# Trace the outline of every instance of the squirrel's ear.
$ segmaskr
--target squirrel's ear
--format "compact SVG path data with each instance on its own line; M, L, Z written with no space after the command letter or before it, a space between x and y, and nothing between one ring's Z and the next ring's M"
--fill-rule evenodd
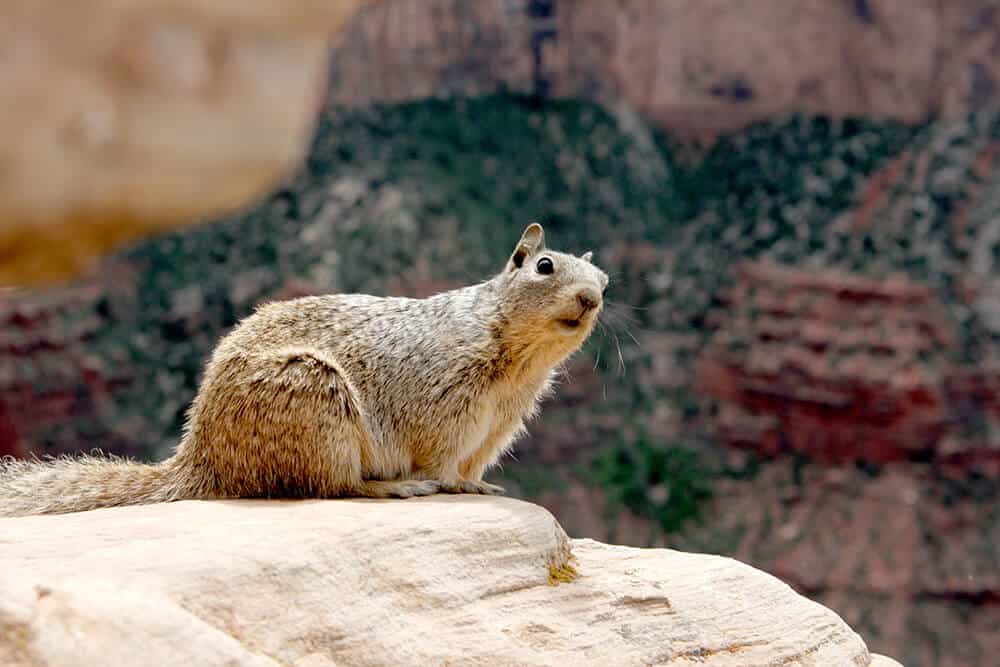
M511 258L514 268L520 268L525 258L536 253L544 248L544 231L540 224L536 223L532 223L524 231Z
M586 262L591 263L592 261L593 253L592 251L588 251L581 255L581 259Z

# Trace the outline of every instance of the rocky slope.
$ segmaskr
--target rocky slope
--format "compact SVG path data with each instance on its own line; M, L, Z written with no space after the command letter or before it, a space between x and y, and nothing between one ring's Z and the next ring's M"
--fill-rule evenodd
M0 520L5 547L0 556L0 661L12 667L75 665L152 664L347 666L398 664L550 665L565 660L587 665L699 664L704 665L899 665L890 659L870 655L863 641L831 611L800 596L774 577L727 558L612 546L588 540L570 540L550 514L539 507L512 500L452 496L405 501L195 502L105 510L73 515Z
M941 300L931 290L900 275L882 281L853 274L783 267L769 263L749 262L737 267L734 287L717 294L718 307L707 325L715 331L702 351L695 372L697 385L724 405L717 418L717 433L722 441L773 456L787 448L819 461L838 463L860 460L877 463L908 460L918 456L948 465L965 465L1000 474L1000 441L969 437L970 426L959 417L977 403L989 420L1000 416L1000 405L994 387L1000 386L1000 367L992 363L971 367L950 363L961 342Z
M932 1L928 0L766 0L738 4L727 0L618 0L511 0L463 3L450 0L385 0L358 14L336 51L332 78L335 101L348 104L407 100L442 95L476 95L504 90L628 104L675 134L711 140L721 131L741 128L752 122L793 112L828 114L837 117L887 117L912 123L989 107L998 101L1000 68L994 55L1000 38L1000 11L992 0Z

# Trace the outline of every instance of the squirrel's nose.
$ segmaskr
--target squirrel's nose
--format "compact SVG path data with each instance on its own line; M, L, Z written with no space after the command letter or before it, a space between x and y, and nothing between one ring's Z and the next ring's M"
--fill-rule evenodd
M585 311L596 308L600 303L600 296L596 291L589 289L579 291L576 298L579 304Z

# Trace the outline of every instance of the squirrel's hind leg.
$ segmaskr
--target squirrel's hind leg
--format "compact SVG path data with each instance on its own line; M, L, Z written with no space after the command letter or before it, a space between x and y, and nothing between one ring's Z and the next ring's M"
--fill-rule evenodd
M320 497L347 497L402 498L430 495L439 492L440 484L434 480L363 480L364 452L375 447L366 415L355 387L336 361L319 350L285 350L281 359L281 371L293 386L309 387L298 399L306 410L302 417L311 427L303 425L299 432L303 435L310 431L315 434L314 444L306 446L305 450L315 462L304 467L316 473L316 479L308 486L316 488ZM314 400L322 401L322 404L309 404Z
M178 454L188 469L205 479L203 497L332 497L353 495L363 482L361 469L362 449L371 443L367 421L353 384L333 358L316 349L296 348L258 354L235 354L217 361L200 393L189 433Z
M219 359L211 367L195 403L189 430L175 458L190 476L191 497L369 497L382 498L427 495L438 492L440 484L434 480L364 480L363 461L376 447L356 387L334 358L320 350L309 348L289 348L261 353L235 353Z

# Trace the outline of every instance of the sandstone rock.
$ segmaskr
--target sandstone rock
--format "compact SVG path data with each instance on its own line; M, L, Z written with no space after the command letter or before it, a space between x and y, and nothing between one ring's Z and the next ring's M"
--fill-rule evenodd
M0 108L0 286L72 277L94 257L125 241L248 204L288 172L304 154L324 91L330 37L365 0L226 1L184 0L103 0L97 3L65 3L46 0L3 2L0 19L4 56L0 61L0 83L9 102Z
M364 500L189 502L0 521L0 663L15 665L198 664L283 665L548 665L565 663L604 665L896 665L870 655L863 641L831 611L798 595L775 578L731 559L665 550L640 550L569 538L546 510L512 499L439 496L405 502Z

